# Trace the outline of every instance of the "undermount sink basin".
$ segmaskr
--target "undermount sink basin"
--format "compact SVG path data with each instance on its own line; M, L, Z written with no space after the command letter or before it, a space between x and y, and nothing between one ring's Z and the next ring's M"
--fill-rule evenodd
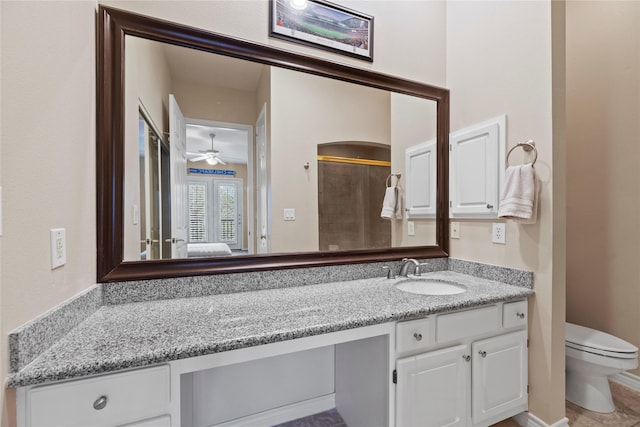
M406 292L425 295L450 295L463 293L468 290L465 286L444 281L431 279L409 278L406 279L402 279L395 284L396 288Z

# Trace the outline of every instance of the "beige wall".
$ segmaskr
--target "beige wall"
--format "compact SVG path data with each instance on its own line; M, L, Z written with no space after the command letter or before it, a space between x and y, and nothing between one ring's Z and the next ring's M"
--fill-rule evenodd
M640 44L640 2L570 1L567 5L567 212L567 320L614 334L640 347L640 213L640 143ZM640 368L632 372L640 376Z
M0 5L2 12L1 33L1 109L2 113L1 134L2 153L1 178L3 190L3 227L1 263L2 276L1 301L2 330L0 336L1 378L7 378L7 332L40 314L96 282L95 165L95 2L12 2L2 1ZM67 265L52 271L50 267L49 228L66 227ZM9 425L12 408L3 396L2 425ZM2 390L3 394L13 395L13 391ZM32 167L25 167L25 158Z
M172 89L186 119L196 119L249 125L254 127L259 111L255 110L257 92L219 87L207 86L191 82L176 80L173 84Z
M451 257L525 269L534 272L536 294L530 304L530 386L529 411L551 424L564 417L564 333L557 326L564 323L564 283L561 260L557 264L554 258L564 252L562 245L564 212L552 202L557 198L562 199L562 177L554 176L554 171L562 171L561 153L554 153L562 148L564 141L554 138L554 126L561 127L561 117L554 123L552 97L552 83L563 83L552 81L552 8L550 2L536 1L527 2L451 1L447 3L447 85L451 91L451 127L453 131L501 114L507 114L507 141L509 147L522 140L532 139L536 141L539 156L535 170L543 183L538 224L525 226L507 222L506 245L491 244L491 221L461 221L460 240L451 240Z
M319 248L317 150L317 144L342 141L363 141L390 144L390 96L389 92L274 67L271 71L271 86L272 94L270 102L271 119L270 140L270 182L272 223L271 246L272 252L315 251ZM283 221L283 211L286 207L296 209L296 221ZM311 166L307 170L303 166L307 161Z
M171 92L171 78L162 45L148 40L136 37L126 37L125 62L125 163L124 170L136 173L127 173L125 177L124 215L124 260L140 260L141 220L135 225L133 221L133 205L140 207L146 202L140 200L139 121L139 109L141 104L160 133L168 131L168 99Z
M437 120L437 102L395 93L391 93L391 141L392 151L391 155L392 167L392 173L401 172L403 175L398 184L402 211L406 208L407 175L405 167L405 152L407 148L430 141L435 141ZM392 246L405 246L434 245L436 241L436 232L435 219L419 219L413 218L409 219L404 213L402 220L392 221ZM409 237L407 221L413 221L415 235ZM436 182L432 187L435 192Z

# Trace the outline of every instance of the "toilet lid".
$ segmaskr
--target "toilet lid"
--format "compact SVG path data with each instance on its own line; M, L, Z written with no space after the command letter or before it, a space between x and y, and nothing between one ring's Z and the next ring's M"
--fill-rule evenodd
M637 353L638 349L637 347L619 338L607 333L567 322L565 335L567 344L574 348L582 347L586 349L600 350L606 352L627 354L632 353Z

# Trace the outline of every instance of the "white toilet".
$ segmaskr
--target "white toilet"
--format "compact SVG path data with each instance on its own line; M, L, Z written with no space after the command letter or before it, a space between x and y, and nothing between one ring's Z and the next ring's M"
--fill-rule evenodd
M596 330L566 322L565 346L566 354L566 399L571 402L586 409L597 412L608 413L615 411L608 381L608 377L621 372L634 369L638 366L638 348L631 344L615 336Z

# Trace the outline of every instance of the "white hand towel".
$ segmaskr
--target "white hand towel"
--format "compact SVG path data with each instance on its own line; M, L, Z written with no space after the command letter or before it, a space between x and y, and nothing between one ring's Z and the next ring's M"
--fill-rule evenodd
M506 169L503 189L501 195L498 217L511 220L525 224L532 224L536 222L537 216L539 184L532 164L526 164L524 165L511 166Z
M392 186L386 188L381 214L381 218L390 220L397 219L402 219L402 214L400 211L400 206L398 195L398 190L396 186Z

